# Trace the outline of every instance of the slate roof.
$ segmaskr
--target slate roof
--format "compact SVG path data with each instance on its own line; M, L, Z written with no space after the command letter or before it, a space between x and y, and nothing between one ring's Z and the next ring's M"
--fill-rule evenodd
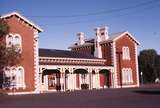
M100 59L95 57L94 56L89 54L79 53L74 51L64 50L51 49L47 49L41 48L39 50L39 56L42 57L54 57L69 58L76 58L91 59Z
M109 39L107 40L113 40L119 36L124 33L124 31L122 32L113 33L109 34Z
M108 38L107 41L112 41L119 36L124 33L124 31L122 32L113 33L109 34L109 40ZM85 46L86 45L87 46L94 45L94 40L96 39L93 38L89 38L91 39L85 39L85 43L82 45L80 46ZM75 44L70 46L69 48L76 47L78 46L76 42ZM105 41L106 41L106 40L105 40Z

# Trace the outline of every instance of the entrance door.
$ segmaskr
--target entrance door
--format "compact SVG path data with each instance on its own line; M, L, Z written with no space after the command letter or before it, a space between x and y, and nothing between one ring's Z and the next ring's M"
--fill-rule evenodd
M48 89L52 90L50 89L56 89L56 75L54 74L50 74L52 75L48 75Z

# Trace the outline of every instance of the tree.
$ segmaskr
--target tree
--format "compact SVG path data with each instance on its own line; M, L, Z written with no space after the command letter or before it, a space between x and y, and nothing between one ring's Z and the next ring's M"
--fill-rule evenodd
M4 19L0 19L0 87L2 87L3 80L5 80L3 76L3 69L6 67L10 67L15 66L19 64L21 60L21 50L15 45L9 46L11 47L6 47L5 38L5 37L9 32L9 26L5 20Z
M9 32L9 26L5 20L0 18L0 38L8 34Z
M139 66L139 71L142 72L143 72L143 79L144 83L153 83L158 76L160 79L159 71L160 73L159 69L160 71L160 57L154 49L146 49L148 50L144 50L140 51L139 58L138 56Z

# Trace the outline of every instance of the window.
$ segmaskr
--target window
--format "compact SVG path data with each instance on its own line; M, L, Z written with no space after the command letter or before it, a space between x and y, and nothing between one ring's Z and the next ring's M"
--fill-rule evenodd
M130 54L129 47L125 46L123 47L122 48L122 58L125 60L130 60Z
M6 36L6 43L7 47L11 47L13 43L13 36L14 35L10 34Z
M15 33L14 38L13 44L16 46L17 50L20 50L21 52L21 36L17 34L16 35Z
M9 86L10 84L10 88L14 88L13 87L18 89L19 88L25 88L24 73L24 68L20 66L21 67L9 67L5 69L5 77L9 77L10 82Z
M14 40L14 45L21 45L21 39L19 35L15 35Z
M21 37L19 34L16 34L12 35L14 34L10 34L6 36L6 46L8 47L12 47L10 46L15 45L18 51L19 49L21 52L22 48L22 44L21 46L22 42Z
M123 68L122 71L122 82L125 83L133 83L132 73L132 69L130 68Z
M23 87L24 88L25 87L24 80L24 69L21 67L19 67L17 71L16 77L16 81L17 87Z

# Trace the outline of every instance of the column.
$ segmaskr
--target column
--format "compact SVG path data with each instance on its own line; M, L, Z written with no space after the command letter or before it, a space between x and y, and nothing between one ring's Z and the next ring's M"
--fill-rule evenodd
M43 72L42 68L39 68L39 85L40 93L42 90L42 70Z
M92 70L90 68L88 71L89 76L88 80L89 78L89 89L92 89L92 80L91 76L92 74Z
M70 72L68 76L68 89L71 89L69 90L73 89L73 69L71 68L69 68L69 72Z
M100 88L100 77L99 72L98 70L96 75L97 77L96 76L97 82L97 88Z
M64 84L63 79L64 73L62 71L60 74L60 81L61 91L64 91Z
M114 88L114 76L113 69L109 70L112 72L110 72L111 76L111 87Z

